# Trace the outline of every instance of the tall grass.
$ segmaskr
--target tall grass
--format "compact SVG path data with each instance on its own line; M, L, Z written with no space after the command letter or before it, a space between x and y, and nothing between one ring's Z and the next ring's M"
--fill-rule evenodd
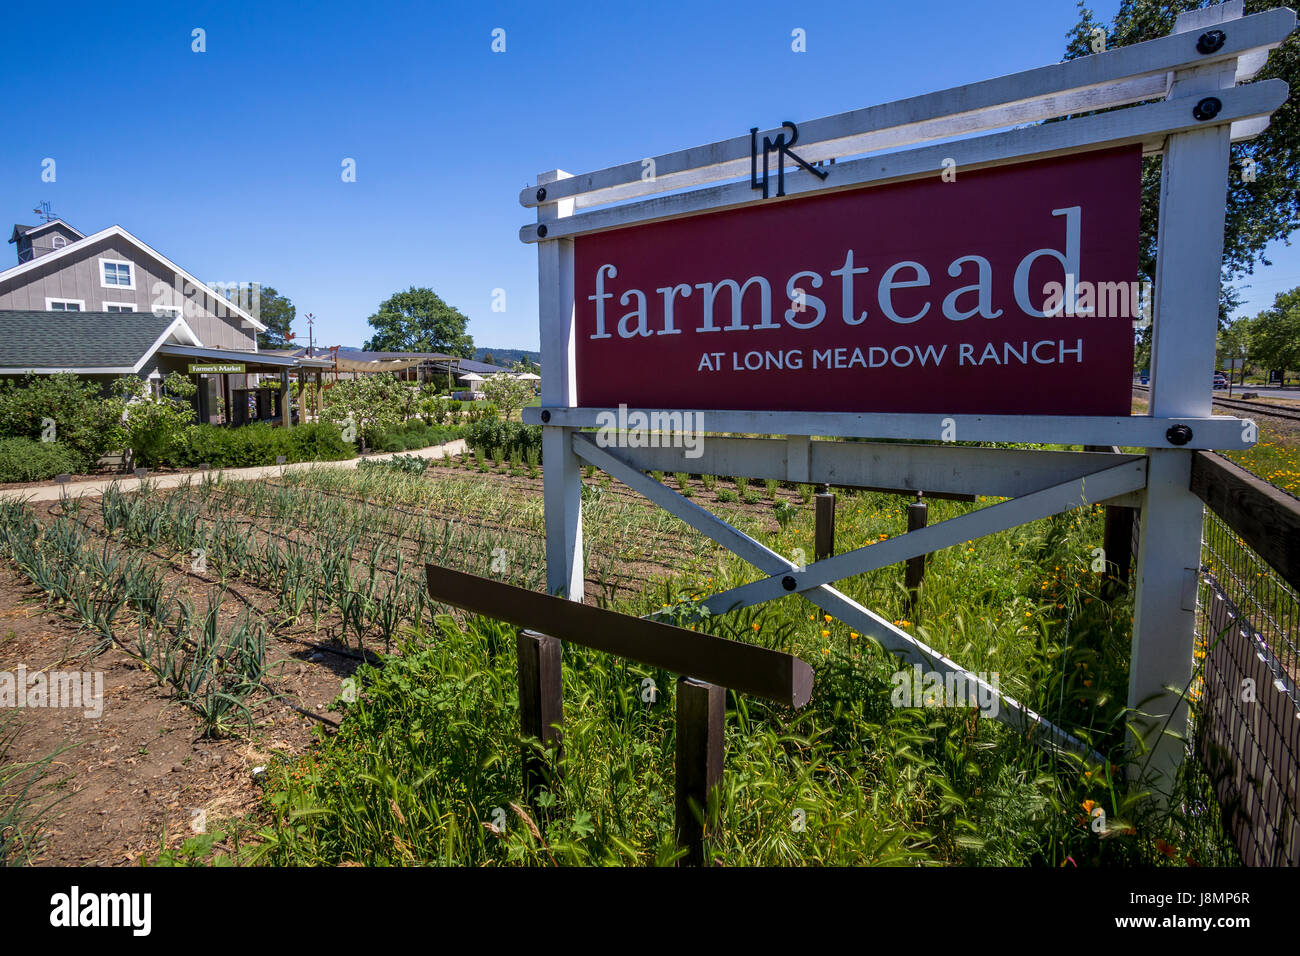
M891 707L890 692L898 662L877 645L795 597L730 615L698 619L698 628L790 650L812 662L818 673L812 703L800 714L731 694L727 716L726 772L717 797L722 824L710 835L709 854L724 864L974 864L1066 866L1233 862L1235 856L1215 817L1208 791L1192 765L1168 811L1151 802L1126 761L1127 668L1132 606L1101 601L1089 558L1104 532L1099 508L1086 508L932 555L918 610L909 612L899 566L841 581L842 589L972 670L998 672L1002 690L1097 747L1108 759L1097 765L1034 746L1004 726L966 709L924 710ZM263 833L263 859L276 863L663 864L673 861L673 677L568 644L564 659L565 711L563 777L540 815L522 810L512 630L492 621L440 618L435 630L416 632L401 659L364 673L364 693L348 709L341 729L302 760L279 767L268 804L273 820ZM640 614L691 604L700 596L758 578L759 574L729 553L710 550L706 562L616 602L619 610ZM841 550L905 531L905 500L882 494L846 494L838 518ZM778 551L811 550L812 507L800 507L776 532L762 516L734 517L744 529ZM987 505L932 501L932 522ZM659 700L648 706L639 693L647 676L657 683ZM1107 816L1105 839L1093 825L1097 807ZM675 532L686 542L694 533L679 525Z
M976 864L1066 866L1233 862L1209 790L1192 762L1167 810L1149 801L1128 756L1127 668L1132 609L1127 599L1104 602L1089 564L1104 532L1100 508L1088 507L934 553L914 611L897 566L849 578L836 587L971 670L997 673L1002 691L1088 742L1106 757L1098 764L1043 749L971 709L896 709L889 697L898 662L870 639L829 618L799 596L717 617L694 613L701 596L758 579L760 573L662 511L618 497L607 479L588 482L584 514L600 599L626 614L664 613L704 631L794 652L813 664L817 677L811 704L799 713L731 694L728 701L726 766L708 853L722 864ZM202 550L214 572L275 586L284 619L336 612L359 641L379 634L399 652L359 672L361 697L335 704L346 714L337 734L322 737L308 755L273 766L256 859L279 864L666 864L674 861L674 675L568 644L564 654L565 720L562 778L537 811L528 811L522 793L513 629L494 621L444 614L425 597L418 565L427 559L538 589L544 582L541 498L495 482L442 471L435 476L372 468L362 472L307 472L264 483L205 482L198 487L104 496L100 513L111 540L95 560L120 562L119 577L133 575L129 545ZM33 529L20 509L8 508L1 547L38 583L74 572L71 529ZM848 492L839 498L837 551L845 551L906 531L905 498ZM777 521L770 510L728 510L728 521L782 554L813 551L811 488L802 488ZM175 613L165 594L149 582L132 587L128 610L160 621ZM81 616L101 631L113 632L112 601L90 589ZM988 505L931 501L932 523ZM184 685L183 656L156 664L174 685ZM238 658L257 645L245 633L222 645ZM634 582L635 589L605 587L604 569ZM653 703L642 697L647 678L659 689ZM1099 807L1107 819L1104 838L1093 825ZM498 548L511 557L504 566L492 563Z

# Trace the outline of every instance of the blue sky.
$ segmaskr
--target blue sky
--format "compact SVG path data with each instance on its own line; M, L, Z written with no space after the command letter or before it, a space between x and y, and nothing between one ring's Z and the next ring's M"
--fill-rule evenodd
M802 120L1056 62L1075 16L1075 0L1010 0L995 5L917 1L899 4L685 3L434 4L424 3L79 3L9 5L0 48L6 68L7 120L0 155L0 222L31 222L39 199L85 233L118 223L205 281L257 281L275 287L316 318L317 343L359 345L369 333L365 320L388 294L412 286L429 286L468 315L477 345L536 348L536 254L516 237L529 216L516 197L544 169L580 172L745 133L750 127ZM1275 267L1258 270L1245 311L1253 313L1300 280L1300 255L1294 247L1277 253ZM205 29L207 52L191 52L191 30ZM790 51L794 28L806 30L807 53ZM41 182L41 162L56 159L57 182ZM356 159L356 183L341 181L342 159ZM506 53L491 52L492 30L506 30ZM1103 22L1112 18L1119 0L1093 4ZM506 289L506 312L490 309L496 288Z

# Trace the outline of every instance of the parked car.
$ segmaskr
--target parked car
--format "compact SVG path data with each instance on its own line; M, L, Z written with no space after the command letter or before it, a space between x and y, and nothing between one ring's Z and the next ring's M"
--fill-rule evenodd
M1215 389L1224 389L1228 388L1228 381L1225 375L1219 374L1214 374L1212 388Z

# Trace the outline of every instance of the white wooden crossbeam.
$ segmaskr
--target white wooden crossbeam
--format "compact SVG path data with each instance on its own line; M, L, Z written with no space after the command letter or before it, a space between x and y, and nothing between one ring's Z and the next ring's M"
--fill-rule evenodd
M996 695L1000 703L996 718L1019 732L1027 732L1037 739L1101 761L1102 757L1071 735L991 686L985 681L825 583L808 591L803 596L850 626L879 641L883 647L902 656L909 662L918 662L943 675L960 674L965 686ZM798 570L793 562L631 466L606 449L599 447L591 435L574 431L572 438L574 452L756 567L771 574L789 573Z
M848 187L884 183L940 174L946 159L954 160L959 171L1138 143L1151 152L1160 150L1168 134L1230 124L1234 121L1268 116L1287 99L1287 83L1274 79L1215 92L1223 106L1212 120L1199 120L1192 113L1201 96L1190 95L1124 110L989 134L968 139L871 156L836 165L833 174L825 181L813 176L791 176L786 179L787 198L823 193ZM747 180L581 212L545 223L547 240L574 236L687 215L720 210L755 203L755 193ZM520 228L520 239L527 243L540 241L537 222Z
M874 438L878 439L939 440L947 436L961 442L976 441L1018 444L1115 445L1146 448L1239 449L1251 447L1255 442L1246 440L1246 420L1223 416L1166 418L1139 416L944 415L940 414L709 410L693 412L702 429L715 433ZM525 423L587 428L600 427L605 421L619 421L620 409L535 406L522 410ZM1181 423L1192 431L1191 439L1180 447L1169 442L1168 429ZM631 420L636 413L659 415L661 409L626 409L622 420Z
M653 433L638 440L662 442L661 447L635 447L620 443L619 457L642 472L656 471L727 476L737 475L760 481L764 479L931 494L970 494L997 497L1015 497L1139 457L1107 453L868 442L807 441L808 454L791 460L785 439L699 436L696 448L685 447L674 433Z
M1232 22L1221 49L1205 55L1196 50L1197 34L1177 34L980 82L799 123L798 153L809 162L841 157L1123 105L1166 95L1170 73L1179 67L1242 59L1241 80L1253 74L1268 50L1280 44L1296 25L1295 13L1287 9L1273 9ZM523 190L519 202L528 207L574 197L579 208L749 175L751 140L747 134L721 141L654 157L654 178L643 180L646 167L641 159L573 177L569 182L547 184L545 199L538 199L536 187ZM769 128L758 135L776 136L781 130Z
M971 540L1143 488L1146 482L1146 460L1141 458L953 518L905 534L830 557L793 571L785 571L711 596L705 601L714 614L769 601L788 593L806 591L817 586L875 570Z

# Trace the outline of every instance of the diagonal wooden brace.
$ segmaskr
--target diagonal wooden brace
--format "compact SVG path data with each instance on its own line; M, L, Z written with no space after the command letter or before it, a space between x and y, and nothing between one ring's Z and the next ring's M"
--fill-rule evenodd
M714 614L760 603L793 592L801 592L854 575L868 572L1059 513L1146 487L1146 459L1131 461L953 518L912 532L819 561L802 569L775 572L770 577L713 595L704 602Z
M827 584L814 585L802 595L831 615L878 641L883 647L907 660L928 666L945 676L959 673L968 687L995 694L1000 704L995 718L1045 744L1080 753L1098 762L1104 762L1102 756L1054 724L989 685L983 680ZM598 446L593 435L576 431L573 435L573 452L606 472L753 565L775 576L797 571L794 563L620 459L608 449ZM1096 475L1065 484L1073 486L1091 479L1096 494ZM1098 475L1107 474L1117 469L1107 469ZM775 598L790 593L782 590ZM1137 480L1131 474L1125 481Z

